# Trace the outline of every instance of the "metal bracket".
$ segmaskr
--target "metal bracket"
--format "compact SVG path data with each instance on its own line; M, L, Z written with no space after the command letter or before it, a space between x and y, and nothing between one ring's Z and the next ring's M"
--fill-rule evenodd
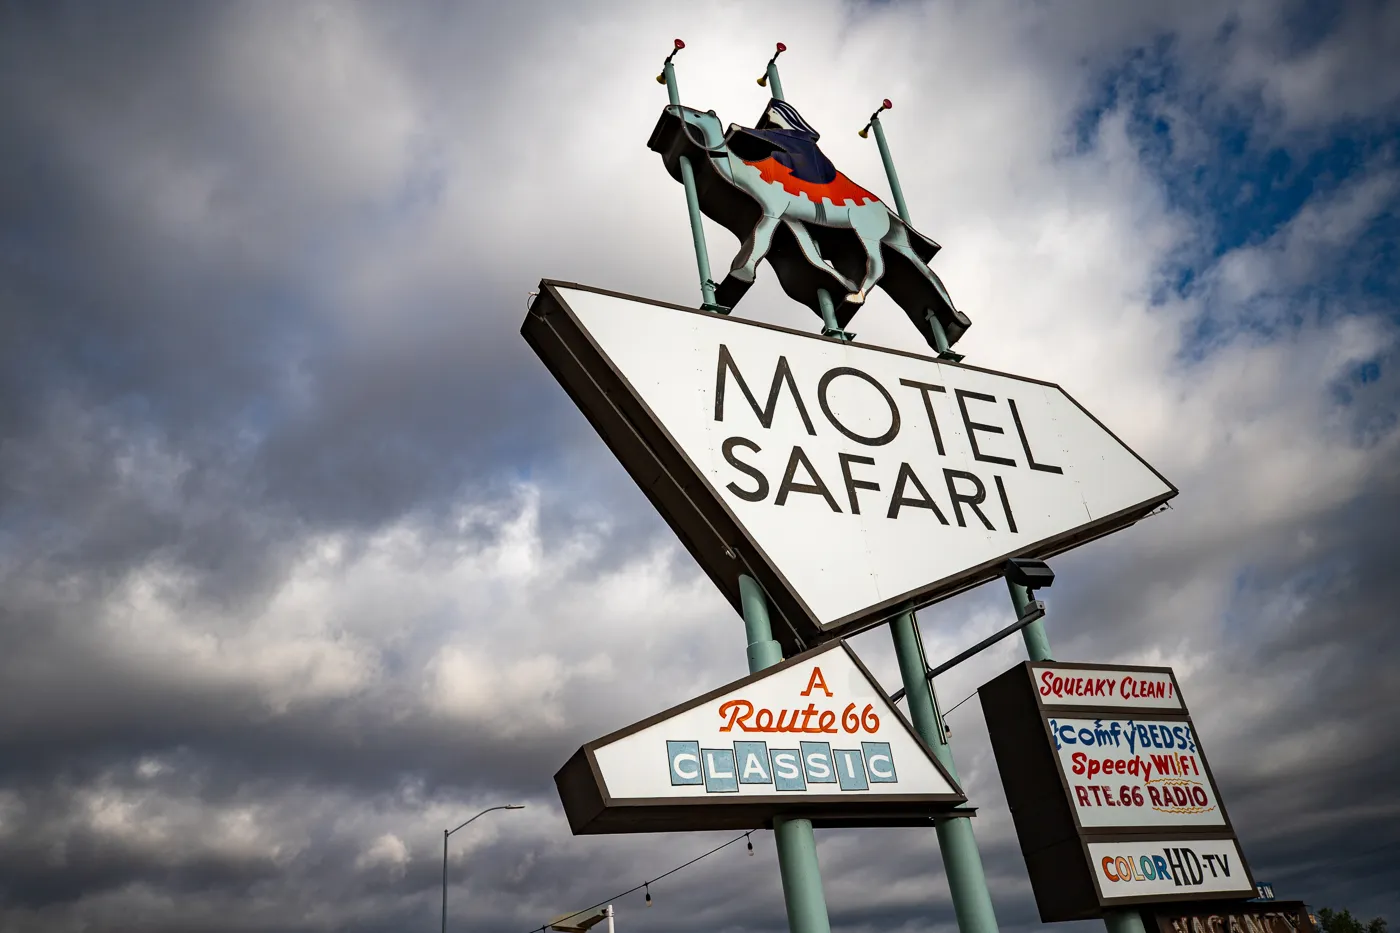
M725 306L714 303L703 303L701 309L706 311L723 315L727 315L733 310L732 307ZM712 279L706 279L704 284L709 290L712 293L719 288L719 284Z
M824 337L833 337L847 343L853 342L856 335L838 328L823 327L821 334Z
M1041 600L1033 600L1028 603L1026 612L1011 625L997 632L935 668L925 668L925 678L929 681L1005 638L1021 630L1044 617L1046 613L1046 606ZM890 696L891 702L897 702L906 695L906 688L901 688Z

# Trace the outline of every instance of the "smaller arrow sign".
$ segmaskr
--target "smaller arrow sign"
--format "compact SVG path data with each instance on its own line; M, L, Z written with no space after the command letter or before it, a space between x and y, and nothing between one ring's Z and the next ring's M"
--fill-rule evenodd
M965 795L844 641L837 640L583 746L554 777L574 834L760 828L777 816L806 818L821 826L926 825L931 818L967 801Z

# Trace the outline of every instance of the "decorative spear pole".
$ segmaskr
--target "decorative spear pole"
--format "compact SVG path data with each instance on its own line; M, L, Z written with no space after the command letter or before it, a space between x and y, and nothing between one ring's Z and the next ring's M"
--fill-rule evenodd
M824 323L822 335L845 342L851 342L855 335L842 329L837 321L833 299L827 289L818 289L817 293L819 308ZM779 55L787 49L784 43L778 41L774 54L767 64L764 74L756 80L760 87L771 87L771 95L774 100L784 101L785 97L776 61Z
M813 828L810 820L777 817L773 826L785 903L791 933L830 933L830 924L817 857ZM758 582L745 573L738 576L747 640L747 655L750 672L756 673L783 661L781 646L773 637L766 596ZM716 300L701 220L693 168L686 156L680 160L705 309L723 313ZM672 58L685 44L676 38L675 47L665 61L657 82L666 84L671 106L680 106L679 96ZM781 99L781 85L774 60L786 47L778 42L777 50L759 83L771 82L775 96Z
M679 160L696 258L702 296L702 308L714 312L722 311L716 301L716 284L712 279L706 242L702 222L694 170L688 157L682 155ZM664 61L662 71L655 80L667 87L670 106L680 107L680 99L673 62L674 55L685 47L684 42L677 37L673 48Z
M925 703L922 694L927 694L927 707L924 716L944 738L943 744L931 743L950 772L956 775L932 684L926 675L928 668L913 613L906 613L890 625L910 702L910 711L921 734L925 734L916 714L914 683L924 688L918 701L921 706ZM864 139L873 128L898 214L905 222L909 222L909 215L880 119L880 113L893 107L886 98L859 134ZM1031 661L1053 660L1042 617L1022 628L1022 637ZM1135 910L1105 910L1103 918L1108 933L1146 933L1140 914ZM958 362L964 357L949 350L945 332L935 314L929 311L927 317L937 344L940 358ZM1023 618L1033 598L1029 590L1007 578L1006 583L1017 618ZM986 909L993 931L996 927L969 820L969 824L966 833L971 856L977 858L976 875L981 881L981 890L988 899ZM963 924L963 911L958 905L958 893L954 885L954 902L961 931L969 933L969 928ZM953 870L948 847L942 846L952 886ZM941 846L944 826L954 821L939 822Z
M830 933L830 923L823 889L811 820L777 817L774 821L774 830L789 926L792 933ZM782 661L781 646L773 639L766 597L757 581L746 575L740 575L740 587L744 619L749 642L748 655L751 674ZM787 47L780 42L757 83L762 87L769 86L774 99L784 100L776 59Z
M884 110L893 109L890 99L884 99L880 107L872 115L866 126L857 133L860 137L867 138L870 130L874 130L877 144L887 176L898 215L906 224L910 222L909 213L879 117ZM939 358L955 362L963 360L963 356L951 350L945 329L935 313L930 309L925 309L925 317L930 326Z
M936 828L960 933L997 933L998 927L975 835L969 817L957 816L937 820ZM890 628L913 723L940 761L956 779L957 771L948 737L949 732L943 719L931 681L925 676L928 666L914 613L906 612L893 619ZM909 214L879 118L880 113L893 105L886 98L859 134L864 139L873 127L898 215L909 224ZM930 309L927 314L941 358L948 358L949 351L946 335L936 316Z

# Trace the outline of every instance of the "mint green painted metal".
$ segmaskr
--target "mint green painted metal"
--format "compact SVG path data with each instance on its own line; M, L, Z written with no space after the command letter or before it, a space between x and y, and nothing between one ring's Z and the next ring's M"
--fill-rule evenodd
M1105 910L1103 918L1108 933L1147 933L1140 913L1135 910L1125 909Z
M975 836L969 817L953 817L938 820L936 830L960 933L997 933L998 927ZM926 676L927 665L913 613L904 613L894 619L890 627L912 720L916 730L955 779L957 772L936 697Z
M902 679L905 684L910 717L918 733L930 746L938 759L956 780L958 775L939 710L925 674L926 666L915 627L916 623L912 613L903 613L891 621L891 630ZM923 685L921 690L908 689L911 682Z
M812 824L809 820L777 818L773 822L784 896L791 933L830 933L830 924L823 892ZM748 643L749 672L755 673L782 661L781 646L773 638L766 598L756 581L747 575L740 575L739 581L743 613Z
M878 148L886 171L897 213L906 223L910 222L909 214L902 190L885 137L878 113L870 120L874 131Z
M1041 618L1022 629L1022 634L1029 658L1033 661L1046 661L1053 660L1047 634ZM1023 616L1031 599L1030 593L1026 588L1007 579L1006 584L1018 619Z
M843 342L850 342L853 336L840 328L836 318L834 304L829 292L824 289L818 289L817 296L824 324L822 335L828 337L833 337Z
M830 933L830 923L823 890L813 828L810 820L778 818L773 822L786 910L791 933ZM781 647L772 635L766 599L758 583L746 574L739 579L748 643L749 672L754 673L782 661ZM768 62L766 73L773 99L785 100L775 60ZM818 295L827 327L835 327L835 313L831 298L824 289Z
M936 829L960 933L997 933L998 927L976 839L969 817L955 817L938 821ZM925 675L928 666L919 637L913 613L904 613L892 621L890 626L912 720L916 729L951 775L957 780L957 771L947 733L931 684ZM906 223L910 223L909 213L877 110L871 121L898 215ZM926 314L940 355L950 352L946 334L936 315L929 310ZM889 106L886 100L880 110Z
M769 61L766 71L772 97L780 101L785 99L776 61Z
M715 297L715 284L712 279L707 249L702 222L694 171L689 159L683 156L679 159L680 165L702 294L702 304L708 310L719 311ZM670 105L679 106L680 98L673 64L668 56L663 68L662 76L666 84Z
M741 600L748 642L748 661L750 673L755 673L778 663L783 659L780 643L773 639L766 598L758 583L746 574L739 577Z
M790 819L779 817L774 819L774 830L786 908L791 933L830 933L830 923L822 887L812 825L808 819Z
M871 117L869 127L873 129L897 213L906 224L910 223L910 217L901 186L886 139L879 114L890 106L887 99ZM952 352L944 327L932 309L925 311L925 318L929 324L935 347L940 357L957 361L962 360L963 356ZM859 134L865 136L865 130Z
M963 933L996 933L998 926L971 821L967 816L937 820L936 829L959 930Z
M929 324L934 338L935 348L941 357L950 352L950 346L944 329L936 314L930 310L925 312L925 317ZM962 356L958 356L959 361Z

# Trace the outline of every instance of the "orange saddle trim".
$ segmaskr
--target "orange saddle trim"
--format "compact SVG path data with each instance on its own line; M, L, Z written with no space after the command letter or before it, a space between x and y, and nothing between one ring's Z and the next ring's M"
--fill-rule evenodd
M744 163L758 169L764 181L781 185L788 193L797 196L805 195L814 203L819 203L824 199L830 199L834 206L850 202L860 205L880 201L876 196L857 185L838 170L835 179L827 183L814 183L797 178L788 167L783 165L770 156L760 161Z

